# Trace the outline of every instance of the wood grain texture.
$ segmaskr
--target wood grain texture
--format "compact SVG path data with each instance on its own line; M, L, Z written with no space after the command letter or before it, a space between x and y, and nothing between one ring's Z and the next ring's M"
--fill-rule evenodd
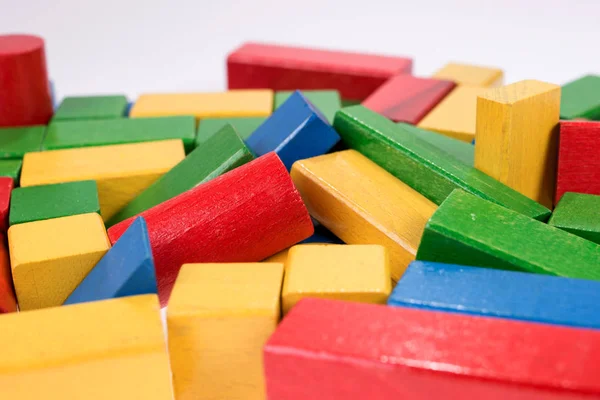
M600 210L600 196L567 192L561 198L553 212L548 224L578 236L582 237L595 243L600 244L600 213L597 211Z
M416 261L411 263L398 283L388 301L388 305L502 318L586 328L600 329L600 316L597 312L597 306L600 300L600 282L518 272L431 262Z
M245 141L266 119L266 117L234 117L230 118L206 118L199 121L196 138L196 147L209 138L228 124L232 125L240 137Z
M415 77L411 75L399 75L389 79L367 98L361 103L365 107L379 113L392 120L398 122L405 122L415 125L434 107L449 93L453 90L456 84L450 81L437 79Z
M498 68L466 64L450 62L433 74L433 77L440 79L444 79L452 81L458 85L462 85L482 87L497 87L503 85L503 71Z
M227 62L228 84L229 89L253 88L269 88L277 91L290 90L320 90L327 89L339 91L342 98L362 101L388 79L394 75L412 72L412 60L407 58L376 55L266 44L247 42L228 55Z
M185 263L210 262L258 262L310 236L313 232L313 226L309 215L282 162L274 153L270 153L179 195L141 213L147 223L156 267L159 292L162 304L166 303L180 267ZM108 232L112 243L116 241L132 222L131 218L111 227Z
M281 294L283 314L288 313L302 298L313 297L379 304L384 304L391 292L391 279L389 257L387 249L380 245L354 245L315 244L294 246L290 249L285 265L285 277Z
M112 399L125 398L155 400L172 399L172 386L167 352L156 295L146 295L109 300L0 316L0 323L3 327L0 335L3 343L11 343L10 349L5 349L0 355L0 384L3 396L9 399L31 399L42 398L51 400Z
M22 224L11 226L8 231L8 236L12 273L20 310L22 311L62 305L65 300L109 249L110 245L102 219L97 213L90 213Z
M581 238L476 197L458 189L441 205L428 222L419 247L416 258L420 260L512 270L574 278L600 280L600 246Z
M59 150L29 153L25 155L20 183L22 187L38 185L69 182L83 180L96 180L102 216L106 222L119 210L178 163L185 158L182 140L162 141Z
M39 151L46 131L46 127L42 125L35 125L37 126L32 126L12 128L0 128L0 159L22 159L25 153L35 151Z
M298 304L282 322L265 346L265 369L268 399L273 400L319 399L324 400L367 399L399 399L426 400L438 398L457 400L467 398L496 400L511 399L578 400L591 399L600 396L600 387L595 366L600 355L600 331L580 329L491 318L477 317L396 307L318 299L305 299Z
M417 130L404 123L399 123L403 130L413 131L420 139L425 141L441 150L449 154L468 166L473 167L474 165L474 148L473 144L464 142L439 133L422 129Z
M64 98L53 116L52 121L79 120L86 120L109 119L124 118L128 102L127 98L123 95L111 95L109 96L68 96Z
M558 127L560 107L560 86L533 80L526 80L499 88L491 89L477 98L477 144L475 148L475 167L488 175L547 207L552 209L556 178L556 165L558 142Z
M237 399L260 400L265 398L262 355L262 348L276 327L280 314L280 297L284 265L275 263L248 263L244 264L187 264L182 267L169 302L167 314L169 346L175 391L175 396L178 400L223 399Z
M13 285L9 255L6 244L6 237L4 233L0 233L0 314L13 312L17 312L17 303Z
M389 251L392 279L398 280L406 267L414 258L426 223L437 207L433 203L356 151L350 150L296 162L292 169L291 176L312 216L347 244L378 244L386 247Z
M6 233L9 225L9 213L10 207L11 195L13 191L14 183L13 179L9 177L0 177L0 233Z
M22 164L22 160L0 160L0 176L6 176L12 178L14 181L18 181L21 169Z
M532 200L481 172L467 165L419 137L424 131L421 129L404 124L395 124L384 117L361 106L356 106L343 109L337 113L334 125L345 145L360 152L409 186L436 204L440 205L454 189L459 188L533 218L545 221L551 215L549 210Z
M302 90L301 92L304 97L322 113L330 124L332 124L336 113L341 107L341 100L339 92L335 90ZM274 102L274 109L278 108L295 92L291 91L279 91L275 93Z
M561 98L560 113L561 119L572 119L581 118L595 120L600 120L600 76L596 75L587 75L563 85L561 89Z

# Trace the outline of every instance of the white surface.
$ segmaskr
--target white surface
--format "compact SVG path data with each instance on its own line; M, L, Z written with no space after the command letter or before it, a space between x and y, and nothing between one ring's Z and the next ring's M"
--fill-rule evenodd
M172 0L0 0L0 33L22 32L39 34L46 39L49 68L59 96L92 93L124 93L133 98L139 93L151 91L179 91L220 90L226 88L225 55L243 41L254 40L411 56L415 58L415 74L428 75L449 60L468 62L505 68L507 82L532 78L560 84L589 72L599 73L600 0L414 0L410 1L392 0L349 1L201 0L180 1Z

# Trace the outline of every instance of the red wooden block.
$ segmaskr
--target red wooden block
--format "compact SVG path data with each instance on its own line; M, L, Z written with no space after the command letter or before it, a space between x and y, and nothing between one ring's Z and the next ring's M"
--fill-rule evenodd
M314 230L309 214L284 165L275 153L268 153L217 178L183 193L140 214L146 221L154 258L161 304L165 305L181 265L185 263L214 262L258 262L312 235ZM132 217L108 229L109 238L113 244L133 221Z
M7 249L5 235L0 232L0 313L17 312L17 303L13 285L12 278L9 256Z
M452 90L456 86L455 82L444 80L424 78L420 78L409 75L399 75L390 79L367 98L362 105L385 116L390 119L397 122L404 122L412 124L416 124Z
M342 98L362 101L387 80L397 74L410 73L412 69L412 60L407 58L334 51L252 43L246 43L229 55L227 60L229 89L260 88L268 88L278 91L302 89L331 89L338 90Z
M8 220L10 204L11 193L14 186L14 180L10 177L0 177L0 233L6 233L8 226Z
M555 205L565 192L575 192L589 194L600 195L600 122L574 121L560 121L559 151L558 158Z
M47 124L53 113L43 39L36 36L26 35L0 35L0 127L4 127Z
M293 400L308 399L331 400L366 399L447 400L470 399L502 400L511 399L539 399L566 400L599 398L600 394L598 363L600 356L600 331L548 325L405 308L317 299L305 299L292 309L265 345L264 356L268 398L272 400Z

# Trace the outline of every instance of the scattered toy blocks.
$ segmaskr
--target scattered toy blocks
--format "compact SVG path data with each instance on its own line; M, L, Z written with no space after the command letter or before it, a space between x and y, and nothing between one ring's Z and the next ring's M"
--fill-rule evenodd
M600 196L567 192L562 196L555 209L548 223L549 225L554 226L575 235L582 237L595 243L600 244Z
M127 98L123 95L111 95L107 96L70 96L64 98L53 116L52 121L79 120L94 120L109 119L124 118L128 102Z
M6 238L4 233L0 233L0 314L13 312L17 312L17 303L12 281L11 269L9 255L6 245Z
M9 177L0 177L0 233L6 233L9 226L9 213L10 207L11 195L13 191L14 183L13 179Z
M19 178L20 173L22 164L22 160L0 160L0 176L4 176L12 178L16 182Z
M168 306L167 317L169 349L173 374L175 397L179 400L218 399L237 399L260 400L265 399L262 354L262 349L268 338L276 328L280 313L280 297L283 274L282 264L256 263L242 264L187 264L182 267L178 277Z
M302 90L301 93L308 101L322 113L330 124L332 124L336 113L341 107L341 99L338 91L334 90ZM274 102L274 108L277 109L295 92L292 91L280 91L275 93Z
M574 119L581 118L595 120L600 120L600 76L596 75L587 75L562 86L560 110L560 115L561 119Z
M205 141L228 124L231 124L235 129L238 134L243 140L247 140L250 135L266 120L266 117L235 117L231 118L208 118L200 120L199 122L196 139L196 147L198 147L201 143Z
M25 153L30 152L39 151L41 148L42 142L44 138L46 127L42 125L40 126L32 126L12 128L0 128L0 159L22 159Z
M474 165L474 147L471 143L467 143L451 137L441 134L423 129L416 128L404 123L399 123L403 131L411 131L421 139L449 154L468 166L473 167Z
M496 68L457 63L448 63L434 74L433 77L440 79L445 79L453 81L460 85L464 85L482 87L497 87L503 85L503 70Z

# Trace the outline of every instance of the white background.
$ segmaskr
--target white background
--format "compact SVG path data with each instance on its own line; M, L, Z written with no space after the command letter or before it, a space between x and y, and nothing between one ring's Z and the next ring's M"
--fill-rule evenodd
M417 0L407 1L351 0L330 2L314 0L287 1L269 0L240 1L232 0L161 1L153 0L0 0L0 33L33 33L45 37L50 72L59 96L92 93L124 93L133 98L143 92L220 90L226 88L225 55L245 40L255 40L409 56L415 58L415 74L427 76L449 60L504 67L507 82L531 78L561 84L586 73L600 73L600 0L494 0Z

